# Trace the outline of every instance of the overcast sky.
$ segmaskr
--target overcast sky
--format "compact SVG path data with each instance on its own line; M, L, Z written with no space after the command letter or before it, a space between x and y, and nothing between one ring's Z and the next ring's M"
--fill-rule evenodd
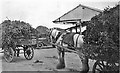
M10 20L19 20L24 21L31 24L34 28L35 28L40 25L42 25L50 28L51 27L55 27L66 28L70 26L66 26L52 23L52 21L56 19L65 13L74 8L80 4L95 8L101 9L102 11L105 7L109 6L112 7L116 5L117 4L119 0L1 0L0 9L1 13L0 11L1 18L0 16L0 23L6 19L7 16Z

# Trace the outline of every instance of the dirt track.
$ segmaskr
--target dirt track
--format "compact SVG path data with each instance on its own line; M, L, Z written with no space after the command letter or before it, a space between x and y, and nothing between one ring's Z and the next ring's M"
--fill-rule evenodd
M39 49L34 50L34 56L32 60L26 60L23 54L20 54L20 57L15 57L12 63L9 63L5 62L4 58L2 61L2 71L55 71L53 70L58 71L80 71L81 69L81 62L77 54L73 53L70 53L66 52L65 57L66 68L64 69L56 69L56 66L58 62L57 58L58 54L57 56L57 52L56 48L51 48L53 49L41 49L37 50ZM90 60L89 62L91 63L89 63L90 67L90 71L92 68L92 66L94 62ZM33 63L37 60L41 61L38 63ZM2 57L2 53L0 57L1 59Z

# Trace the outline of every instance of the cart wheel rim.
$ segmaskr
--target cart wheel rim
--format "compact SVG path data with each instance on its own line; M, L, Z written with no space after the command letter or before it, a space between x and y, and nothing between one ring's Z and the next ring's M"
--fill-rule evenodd
M32 47L28 47L24 52L24 55L27 60L31 60L33 58L34 52Z
M10 46L9 48L5 48L4 53L4 58L6 62L11 62L13 60L14 56L14 52L12 48Z
M42 47L44 45L41 43L37 46Z

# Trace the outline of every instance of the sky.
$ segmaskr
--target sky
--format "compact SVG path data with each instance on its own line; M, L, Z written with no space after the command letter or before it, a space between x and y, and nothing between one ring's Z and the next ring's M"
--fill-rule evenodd
M108 6L112 7L116 5L119 1L120 0L0 0L0 17L1 15L0 19L0 23L8 18L8 19L13 20L17 20L24 21L30 24L31 26L32 24L32 27L36 28L38 26L45 26L49 28L56 27L64 28L68 28L69 27L73 25L67 25L55 24L51 21L53 21L58 18L65 13L69 11L74 8L80 4L94 8L97 8L102 10L106 7Z

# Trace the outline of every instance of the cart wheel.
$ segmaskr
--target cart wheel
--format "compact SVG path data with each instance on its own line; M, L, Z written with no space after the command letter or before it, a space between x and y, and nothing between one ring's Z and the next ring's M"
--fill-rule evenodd
M38 46L41 47L43 46L43 43L39 43Z
M111 72L114 73L118 72L119 68L119 65L115 63L110 63L103 61L96 61L94 65L93 66L93 73L107 73Z
M34 54L34 52L33 47L26 47L28 48L24 49L24 55L27 60L31 60L33 58Z
M14 49L13 51L12 47L5 47L4 50L4 57L5 61L10 63L10 61L11 63L14 57Z

